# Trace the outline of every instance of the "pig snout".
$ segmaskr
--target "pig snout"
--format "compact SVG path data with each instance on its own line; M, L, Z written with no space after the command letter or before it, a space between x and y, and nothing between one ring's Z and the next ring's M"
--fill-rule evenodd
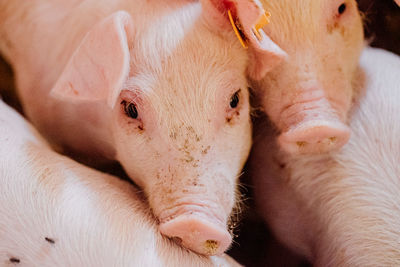
M197 161L196 165L185 165L175 169L175 165L169 165L160 169L160 173L155 176L159 178L152 183L149 183L145 189L149 199L149 203L153 211L159 222L159 230L163 235L172 239L178 244L199 254L210 256L222 254L230 246L232 238L228 230L228 220L235 204L236 192L236 179L234 173L227 171L228 164L219 162L215 163L214 156L214 151L210 150L207 155L212 157ZM181 171L186 167L186 171Z
M343 123L341 117L339 112L340 108L335 109L324 95L323 90L314 88L302 92L291 102L295 104L286 105L282 110L280 117L280 124L281 134L278 139L278 141L283 150L291 154L301 154L322 153L339 149L349 140L350 135L350 131L347 125Z
M221 218L221 215L211 212L209 207L197 204L184 204L162 212L159 217L160 221L160 225L159 228L162 234L173 239L177 243L197 253L205 255L218 255L223 253L229 246L231 244L232 238L226 227L226 219Z

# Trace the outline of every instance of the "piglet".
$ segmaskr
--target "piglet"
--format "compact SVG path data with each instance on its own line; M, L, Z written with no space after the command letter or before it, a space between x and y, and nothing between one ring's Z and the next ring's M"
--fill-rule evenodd
M351 104L354 91L353 85L361 51L364 45L362 21L355 0L303 0L299 1L283 0L262 0L265 9L271 13L270 23L263 28L265 32L287 55L287 59L278 66L267 73L261 81L253 83L257 96L262 100L262 107L280 133L278 138L280 146L283 150L291 154L309 154L322 153L338 149L346 143L350 136L350 130L347 124L347 117ZM263 71L257 73L263 76Z
M323 155L305 156L289 156L279 151L276 141L277 134L266 121L260 122L256 128L261 131L257 134L251 160L250 167L255 190L255 197L260 212L279 239L294 251L304 256L316 266L400 266L400 104L400 57L380 49L366 48L363 53L360 62L362 70L357 77L356 100L349 116L352 135L348 144L338 151Z
M0 101L0 160L0 261L2 266L76 266L231 266L239 266L226 255L218 256L202 257L183 249L162 236L157 229L154 219L135 188L126 182L81 165L52 151L34 129L16 112Z
M222 253L232 243L227 224L234 204L237 180L250 149L251 139L247 77L249 52L242 48L229 22L228 11L232 9L233 19L238 20L237 3L245 10L253 2L246 0L230 1L204 0L200 2L187 0L162 1L156 0L76 0L72 1L54 0L14 1L0 0L0 16L2 20L0 27L0 50L12 65L16 75L16 83L25 113L42 134L56 147L62 147L64 152L78 153L97 161L115 160L120 162L130 177L145 191L152 210L159 221L161 232L197 252L208 255ZM250 53L262 55L262 60L251 60L257 67L252 72L272 67L280 56L266 46ZM241 14L248 17L250 26L263 13L257 4L249 14ZM271 64L266 60L268 56L275 59ZM264 43L272 43L271 39L265 38Z

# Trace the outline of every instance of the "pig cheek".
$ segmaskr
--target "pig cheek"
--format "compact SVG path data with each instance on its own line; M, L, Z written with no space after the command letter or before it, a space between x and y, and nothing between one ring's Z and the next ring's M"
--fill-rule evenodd
M136 183L143 188L145 187L144 178L147 173L146 166L149 159L154 158L149 154L152 154L150 149L146 144L150 143L152 138L148 136L147 132L139 127L139 125L132 120L130 120L118 111L117 111L111 123L114 142L116 150L116 158L121 164L127 173L133 180Z
M247 158L250 151L251 143L251 136L252 126L250 116L250 109L247 95L242 98L245 102L241 107L241 108L234 112L233 117L226 119L225 123L225 127L221 133L219 137L220 142L216 142L216 145L219 146L220 150L223 155L215 155L215 158L228 159L225 163L232 170L234 176L240 172Z
M288 92L287 92L290 87L290 75L284 74L286 73L284 69L280 67L280 72L276 71L273 71L266 76L262 81L259 86L259 90L263 96L262 97L262 102L261 104L263 109L268 115L272 121L277 122L280 116L281 110L282 101L287 97ZM278 79L282 76L286 78L284 80Z
M331 106L336 112L342 122L347 122L347 114L350 108L353 94L352 83L351 75L347 75L349 74L339 66L338 68L328 72L327 74L331 78L325 80L329 82L323 86L326 88L326 94L329 102Z
M332 50L336 50L335 56L341 58L342 64L343 67L347 66L350 70L345 71L353 71L358 64L358 59L360 56L362 49L364 45L364 37L363 26L362 21L357 8L353 2L352 10L350 10L351 14L339 22L334 24L334 30L330 33L328 25L328 37L326 45L333 48Z
M252 141L252 126L250 116L247 116L244 121L243 125L237 135L234 136L234 138L233 143L242 142L241 148L238 155L239 155L239 165L238 163L239 169L236 171L240 172L248 158L250 152ZM228 157L229 159L229 154Z
M353 48L349 48L343 47L342 52L338 51L334 57L328 62L322 62L327 66L332 66L332 68L327 68L325 73L326 77L324 80L328 82L324 85L327 89L327 95L332 107L336 110L340 118L344 123L347 119L347 115L352 103L354 92L353 85L354 81L353 80L356 75L357 68L358 64L358 56L359 52ZM342 54L342 59L335 56L341 54Z
M145 155L142 151L139 154L134 152L142 150L136 148L135 144L129 141L129 138L123 138L127 136L122 137L117 139L119 144L116 148L117 152L117 159L123 167L128 175L138 186L142 188L146 191L146 180L144 176L147 173L145 168L146 164L136 164L139 162L146 162L146 158L142 157Z
M348 113L351 105L352 99L352 97L351 88L347 89L344 89L344 87L335 88L335 90L332 90L334 94L330 97L328 97L329 102L331 106L336 113L339 118L343 123L347 122Z

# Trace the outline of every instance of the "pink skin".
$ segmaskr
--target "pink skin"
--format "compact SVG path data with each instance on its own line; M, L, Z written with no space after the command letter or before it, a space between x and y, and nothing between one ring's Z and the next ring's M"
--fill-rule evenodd
M215 7L218 1L205 1L201 3L190 1L93 1L37 1L0 3L0 16L5 19L0 31L4 41L0 43L0 48L15 70L19 94L26 114L44 135L55 145L97 160L118 160L128 174L145 192L152 210L159 221L162 233L177 240L188 248L205 255L220 254L232 243L227 223L235 201L237 179L249 152L251 141L251 130L246 72L248 68L248 53L240 45L222 11ZM259 75L271 66L259 63L251 72ZM266 51L263 59L275 53Z
M271 23L264 27L265 32L287 53L288 57L283 63L269 72L261 82L256 83L255 88L260 97L263 108L280 132L278 140L281 148L291 154L308 154L321 153L336 150L346 144L350 136L350 132L346 122L353 95L353 81L358 62L360 52L363 46L363 31L361 18L355 0L306 0L293 2L289 0L273 0L263 2L265 9L272 14ZM347 5L344 11L339 7L343 4Z
M154 267L175 266L196 266L201 267L240 266L226 255L206 257L198 255L174 244L161 235L147 206L137 189L128 183L117 178L88 168L54 152L33 127L26 122L19 114L0 101L0 129L1 137L0 156L1 160L0 169L0 254L2 266L96 266L100 267L113 266L150 266Z
M349 115L349 124L352 134L348 144L339 151L321 155L293 156L280 152L276 142L277 134L270 125L266 127L265 122L255 124L256 138L249 165L255 192L255 198L259 211L275 234L277 238L296 253L305 257L315 266L399 266L400 262L400 127L399 119L400 103L400 57L379 49L365 48L360 61L361 70L356 80L354 105Z

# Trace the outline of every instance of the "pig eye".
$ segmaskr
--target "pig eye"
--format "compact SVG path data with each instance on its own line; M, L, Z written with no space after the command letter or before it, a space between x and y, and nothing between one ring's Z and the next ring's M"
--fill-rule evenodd
M135 104L133 103L129 103L125 101L123 101L120 103L124 106L124 110L127 116L132 117L130 118L137 119L138 117L138 112Z
M345 3L343 3L339 6L338 11L339 15L341 15L345 12L347 7Z
M238 106L239 102L239 94L240 90L239 90L235 92L232 96L230 100L230 107L234 109L235 108Z

